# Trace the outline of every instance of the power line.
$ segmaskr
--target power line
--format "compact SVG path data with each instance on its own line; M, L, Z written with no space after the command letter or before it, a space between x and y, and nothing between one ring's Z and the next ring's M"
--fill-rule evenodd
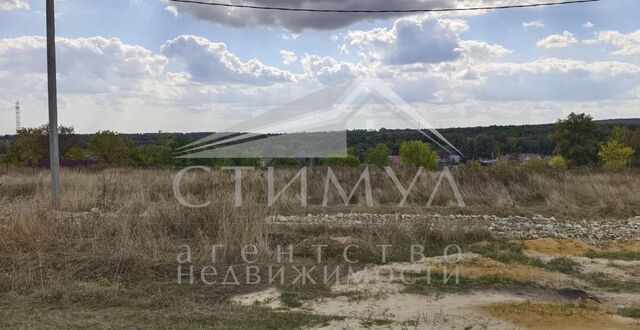
M329 9L296 8L247 5L212 2L193 0L169 0L170 2L204 5L220 7L239 8L261 10L288 11L297 12L332 13L416 13L439 12L469 11L482 10L493 10L506 9L525 8L566 5L597 2L602 0L576 0L553 2L531 4L492 6L469 7L461 8L444 8L422 9L398 9L376 10L351 10Z

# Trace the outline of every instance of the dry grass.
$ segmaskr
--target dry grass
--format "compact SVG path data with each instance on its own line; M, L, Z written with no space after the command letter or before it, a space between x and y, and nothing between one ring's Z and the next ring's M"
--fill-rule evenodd
M595 330L604 329L637 329L638 325L634 320L621 318L611 314L607 311L602 309L594 303L586 302L574 302L570 303L512 303L498 304L483 306L483 310L494 316L504 318L514 323L518 326L528 329L591 329Z
M198 172L185 176L182 189L190 201L212 201L209 207L198 209L183 208L174 198L171 185L176 170L112 169L97 171L62 171L62 204L59 213L49 208L48 172L22 168L0 167L0 276L3 290L31 289L42 287L48 282L67 279L107 277L119 279L175 272L177 246L189 243L196 259L205 262L211 244L223 244L227 247L221 252L224 262L237 262L241 245L256 244L266 259L279 237L262 222L266 214L285 214L327 211L321 207L326 169L319 166L309 170L309 207L303 210L299 207L297 182L281 197L274 208L266 208L266 171L256 170L245 174L243 181L243 208L233 208L234 177L231 171ZM445 184L435 200L432 211L424 208L438 177L438 173L428 172L419 180L402 212L449 212L565 215L572 217L592 216L610 216L623 217L638 213L640 209L640 176L635 172L613 173L556 171L532 172L521 168L476 170L459 168L452 170L468 207L463 210L455 207L451 189ZM397 226L391 224L352 234L371 245L390 243L410 244L428 242L434 239L481 240L488 238L482 234L439 233L434 237L428 229L415 227L396 231ZM362 188L356 193L351 208L338 207L339 199L334 191L330 210L401 211L396 206L401 196L383 171L370 168L376 210L365 208ZM348 192L358 178L362 168L343 168L334 170ZM297 169L276 169L276 190L281 189L296 173ZM402 182L408 183L415 173L409 169L397 169L397 175ZM324 229L320 228L317 232L307 234L322 238Z

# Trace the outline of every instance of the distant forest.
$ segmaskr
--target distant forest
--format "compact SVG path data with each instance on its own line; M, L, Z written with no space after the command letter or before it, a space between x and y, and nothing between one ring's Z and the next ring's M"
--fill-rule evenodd
M543 124L539 125L523 125L451 128L438 129L438 131L463 153L465 159L492 159L504 154L525 153L531 153L545 155L552 155L555 147L551 139L556 124ZM418 140L430 143L429 139L413 129L382 129L376 131L370 130L348 130L347 135L348 145L352 154L360 156L368 149L379 144L384 144L388 146L392 154L398 154L400 145L403 141ZM160 135L172 138L177 145L182 145L210 135L210 132L196 132L192 133L157 133L121 134L126 137L131 138L136 146L152 145L158 143ZM616 126L626 126L632 130L640 128L640 119L617 119L594 121L599 125L598 140L605 141L610 134L612 128ZM85 145L89 141L92 135L88 134L79 134L80 144ZM14 135L0 136L0 140L14 140ZM443 156L447 153L436 148Z

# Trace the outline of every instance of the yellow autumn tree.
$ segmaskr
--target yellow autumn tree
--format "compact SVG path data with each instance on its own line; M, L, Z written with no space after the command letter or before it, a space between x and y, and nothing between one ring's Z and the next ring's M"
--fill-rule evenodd
M611 139L605 144L601 145L598 153L602 166L605 170L618 171L623 169L629 166L630 159L636 151L633 148L625 146L621 143L616 140Z

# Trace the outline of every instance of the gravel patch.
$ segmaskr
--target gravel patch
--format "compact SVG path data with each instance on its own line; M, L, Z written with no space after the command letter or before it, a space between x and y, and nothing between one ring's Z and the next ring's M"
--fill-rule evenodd
M309 224L335 226L374 225L392 222L406 223L418 221L427 222L434 229L460 228L464 230L485 229L493 233L496 237L510 239L535 239L540 238L577 239L593 243L601 241L619 241L640 240L640 216L633 217L625 220L607 219L570 221L559 220L554 217L546 217L538 215L531 217L513 216L501 217L493 215L451 215L429 214L379 214L357 213L339 213L335 214L327 214L299 216L272 216L267 218L267 222L273 224L302 225Z

